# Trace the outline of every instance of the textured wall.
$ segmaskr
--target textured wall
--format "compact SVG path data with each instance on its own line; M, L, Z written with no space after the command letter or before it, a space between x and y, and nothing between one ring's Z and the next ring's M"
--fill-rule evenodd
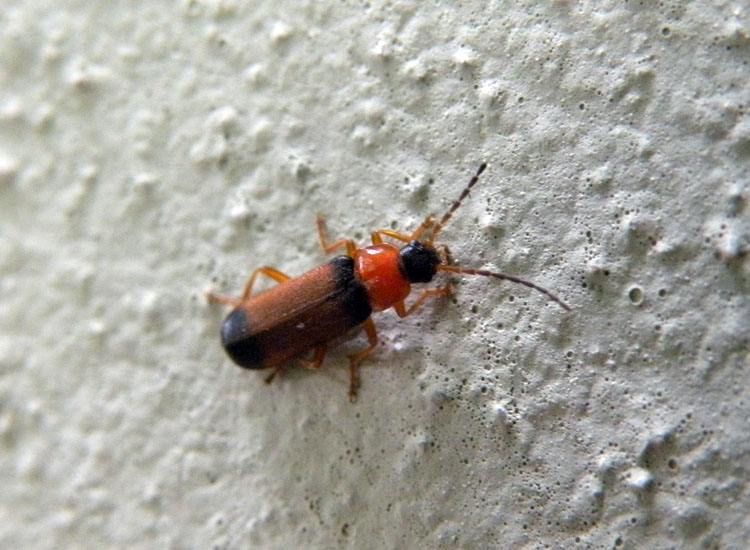
M2 548L102 547L155 548L747 548L750 469L748 327L750 323L750 23L746 2L461 2L318 2L5 0L0 10L0 532ZM328 213L330 234L355 236L362 243L377 226L409 231L427 212L446 208L483 159L492 165L443 235L458 262L509 272L548 286L576 307L571 314L524 287L483 279L458 279L455 298L435 302L404 322L390 312L377 317L382 343L364 367L359 404L347 403L347 353L363 345L361 336L337 346L320 374L294 369L266 388L260 374L237 369L223 355L217 335L223 312L202 299L204 289L236 295L253 267L268 264L295 275L323 261L312 227L316 211Z

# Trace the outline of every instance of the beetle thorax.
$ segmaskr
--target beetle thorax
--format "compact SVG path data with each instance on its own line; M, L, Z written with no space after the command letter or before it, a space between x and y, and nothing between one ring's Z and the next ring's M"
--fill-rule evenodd
M368 246L357 250L354 256L355 266L355 272L365 286L373 311L382 311L405 299L410 291L410 284L402 272L399 261L400 253L398 248L391 244L383 243Z

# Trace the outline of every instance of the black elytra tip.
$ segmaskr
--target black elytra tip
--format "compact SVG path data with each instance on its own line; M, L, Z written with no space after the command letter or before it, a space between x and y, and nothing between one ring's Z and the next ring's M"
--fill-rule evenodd
M263 368L263 353L252 333L246 309L239 307L231 311L224 321L221 328L221 342L226 352L235 363L243 368L256 369Z
M423 283L430 282L434 277L437 271L437 266L441 263L438 253L434 248L423 243L417 240L413 240L400 249L398 257L398 265L401 272L408 281L412 283Z

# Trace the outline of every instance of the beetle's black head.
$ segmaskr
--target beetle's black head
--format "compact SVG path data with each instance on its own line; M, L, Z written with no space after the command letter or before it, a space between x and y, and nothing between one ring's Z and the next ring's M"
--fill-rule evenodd
M401 272L407 280L413 283L423 283L430 282L436 273L437 267L441 262L437 250L433 247L417 240L413 240L400 249L398 259L399 268Z

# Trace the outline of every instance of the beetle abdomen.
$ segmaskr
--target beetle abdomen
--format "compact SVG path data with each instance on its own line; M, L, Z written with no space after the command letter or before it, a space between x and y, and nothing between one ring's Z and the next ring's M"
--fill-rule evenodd
M234 362L243 367L253 369L264 368L263 361L263 353L252 333L247 309L243 307L238 307L231 311L224 321L221 328L221 338L222 344L227 353Z
M258 369L274 366L343 334L367 319L372 311L365 288L355 275L353 260L347 256L340 256L298 277L284 282L265 291L250 297L228 315L221 329L222 343L227 353L235 363L245 368Z

